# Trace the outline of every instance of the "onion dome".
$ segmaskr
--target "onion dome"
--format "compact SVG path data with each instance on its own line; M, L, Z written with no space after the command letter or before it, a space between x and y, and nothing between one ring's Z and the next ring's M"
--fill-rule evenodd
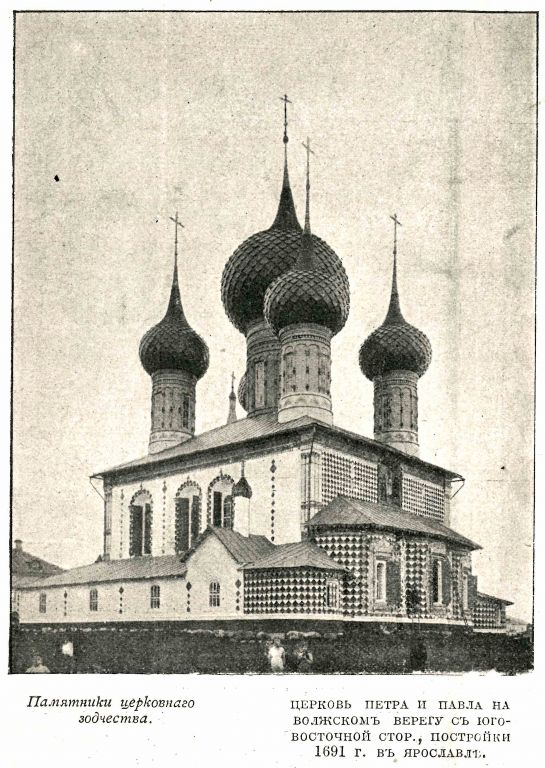
M232 494L232 498L241 497L249 499L252 497L252 491L251 487L244 474L244 462L242 462L241 469L241 477L233 487Z
M247 376L245 371L240 380L237 393L238 397L238 401L243 409L248 412L247 393Z
M428 337L420 330L406 321L401 313L397 283L397 244L395 236L394 245L394 258L391 297L388 311L384 323L368 337L361 346L359 353L359 362L361 370L368 379L372 380L376 377L395 371L406 370L422 376L429 366L432 356L432 349ZM393 217L397 228L397 219Z
M350 300L348 279L345 272L327 273L318 260L314 245L315 240L310 231L309 198L310 191L308 153L310 147L307 143L307 185L305 227L299 238L299 246L296 262L290 269L278 277L268 288L264 300L264 313L267 321L276 333L287 326L295 324L315 323L327 327L335 334L343 328L348 316Z
M301 242L301 226L298 221L289 180L287 157L287 124L285 119L284 130L284 176L278 209L275 220L269 229L255 233L242 243L230 257L223 271L221 290L223 304L229 319L238 330L245 334L251 324L263 320L263 309L265 292L271 283L282 274L293 267L297 261ZM348 278L339 258L326 242L311 234L315 262L317 270L335 282L344 285L348 294Z
M206 343L190 326L185 316L182 305L179 287L177 261L177 231L178 223L176 218L175 260L170 298L166 313L162 320L145 334L140 342L139 353L141 362L146 372L150 375L159 370L180 370L193 375L199 380L206 372L209 365L209 352Z

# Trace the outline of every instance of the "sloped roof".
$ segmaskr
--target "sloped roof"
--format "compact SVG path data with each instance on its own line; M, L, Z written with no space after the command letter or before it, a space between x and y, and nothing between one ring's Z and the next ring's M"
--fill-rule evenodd
M403 511L397 506L381 503L368 502L344 496L338 496L306 523L310 527L324 526L329 527L345 527L360 526L376 528L385 528L412 533L429 535L435 538L442 538L472 549L482 548L477 544L436 520L420 516Z
M186 552L182 558L184 563L189 559L196 549L198 549L205 539L212 535L219 539L229 553L237 563L241 564L249 562L261 557L270 552L275 546L271 541L264 536L252 535L247 537L233 530L208 526L197 540L193 547Z
M346 569L326 554L324 550L310 542L304 541L275 546L273 551L258 559L245 565L243 569L254 570L281 569L303 567L327 570L345 571Z
M15 581L16 576L19 582L24 577L35 579L62 572L63 569L58 566L46 561L27 552L16 547L11 552L11 571Z
M28 587L35 588L83 584L93 584L102 582L121 581L140 579L150 579L173 576L183 576L186 571L186 564L182 563L179 555L165 555L167 556L151 557L146 556L119 560L103 561L71 569L55 575L32 582Z
M505 599L494 596L478 591L477 592L477 597L479 597L497 602L501 603L505 605L513 605L513 602Z
M237 420L229 424L225 424L194 437L178 445L96 473L93 477L98 477L126 470L149 467L211 450L229 447L264 438L294 433L313 426L329 434L371 447L384 453L397 455L407 463L434 469L450 479L462 479L459 474L407 454L385 444L334 425L327 425L320 421L307 416L303 416L290 422L279 423L275 414L263 414Z
M229 424L225 424L194 437L178 445L172 447L114 467L100 474L110 473L125 469L149 466L170 459L186 456L205 451L246 442L248 440L270 436L275 434L296 431L299 427L311 424L312 420L307 417L303 417L286 424L279 423L275 415L265 414L263 415L240 419Z

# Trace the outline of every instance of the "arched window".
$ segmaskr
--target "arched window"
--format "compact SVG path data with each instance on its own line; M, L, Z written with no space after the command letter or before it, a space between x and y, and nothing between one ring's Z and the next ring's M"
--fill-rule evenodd
M201 500L201 491L198 485L189 481L181 486L176 495L175 502L175 546L176 552L185 552L193 545L198 537L200 530Z
M150 555L152 551L152 499L150 494L146 491L140 491L132 498L130 507L129 553L131 557L146 555Z
M377 560L375 563L375 600L378 602L386 602L386 562L383 560Z
M160 585L152 585L150 589L150 607L153 609L160 609Z
M233 529L234 525L234 508L232 496L232 489L235 481L230 476L224 475L219 475L210 485L208 491L208 501L209 505L208 514L208 523L215 527L220 527Z
M47 597L46 593L40 593L39 598L39 612L42 613L46 613L47 607Z
M220 607L220 583L217 581L212 581L209 586L209 603L210 607Z
M97 589L91 589L89 593L89 610L92 612L98 612L98 593Z
M432 600L434 604L439 605L443 603L443 562L439 559L434 559L432 566Z

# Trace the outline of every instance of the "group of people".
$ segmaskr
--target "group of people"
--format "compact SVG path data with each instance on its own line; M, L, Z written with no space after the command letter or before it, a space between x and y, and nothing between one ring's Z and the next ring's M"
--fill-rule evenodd
M304 673L312 671L313 656L306 643L302 643L296 647L293 653L288 657L279 637L275 638L268 648L267 654L271 671L277 673L288 671L295 671L300 673Z

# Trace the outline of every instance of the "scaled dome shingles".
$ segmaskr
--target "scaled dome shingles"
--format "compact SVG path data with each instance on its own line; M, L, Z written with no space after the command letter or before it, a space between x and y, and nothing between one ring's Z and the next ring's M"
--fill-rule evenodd
M165 317L145 334L140 343L139 354L142 365L149 375L160 370L179 370L192 374L199 380L206 372L209 365L209 352L206 343L190 326L185 316L179 300L173 302L172 297Z
M350 304L348 281L343 279L338 271L326 275L317 264L312 270L297 267L286 272L274 281L265 294L265 316L275 333L290 325L313 323L328 327L334 335L343 328L348 316ZM313 258L317 262L314 251Z
M297 260L301 241L301 229L281 229L273 227L252 235L235 250L224 268L221 287L222 299L227 315L235 327L244 334L247 330L250 324L263 318L265 292L273 281L294 266ZM317 273L329 277L348 297L349 293L348 278L342 263L337 255L326 242L312 234L314 259Z
M420 377L424 374L431 362L432 352L430 341L422 331L403 320L402 322L390 323L386 321L367 338L362 345L359 352L359 362L361 370L368 379L372 380L376 377L395 371L403 370L412 371Z

